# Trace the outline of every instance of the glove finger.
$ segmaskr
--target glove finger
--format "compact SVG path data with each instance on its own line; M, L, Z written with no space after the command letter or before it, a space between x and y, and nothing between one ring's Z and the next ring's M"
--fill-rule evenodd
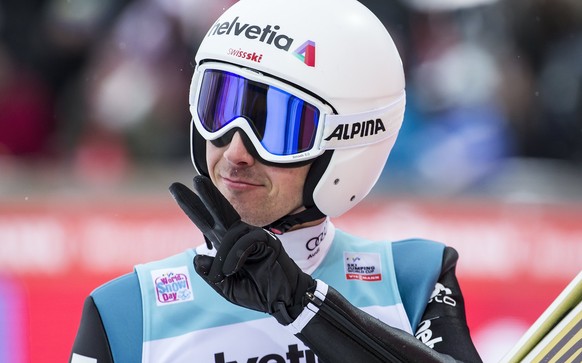
M217 235L215 228L216 224L214 219L201 199L191 189L180 183L176 182L171 185L169 189L172 195L180 207L193 223L197 226L207 239L207 246L208 244L208 240L217 248L219 247L222 235ZM211 248L210 244L208 247Z
M229 252L224 258L222 269L224 275L229 276L240 270L245 264L249 258L260 258L261 251L265 251L265 247L271 246L273 241L269 241L269 239L277 238L272 236L267 232L260 228L254 228L249 232L240 237L232 247Z
M213 228L218 236L222 237L230 227L240 220L240 216L230 203L216 187L208 177L198 175L193 179L194 191L205 205L208 212L211 216L215 224Z
M206 232L211 230L215 223L213 218L200 198L192 191L188 187L178 182L174 182L169 188L172 195L181 208L194 224L206 235Z
M214 265L215 259L214 257L203 255L196 255L193 261L195 270L202 278L208 282L215 283L223 280L225 276L222 273L219 265Z
M213 258L209 256L201 255L196 255L194 258L193 263L196 271L204 281L206 281L211 288L215 290L218 294L228 299L225 295L223 291L224 287L222 283L225 280L221 280L217 282L210 281L208 278L209 272L213 263Z
M216 257L215 255L214 261L208 275L212 282L220 282L225 276L223 266L229 254L232 253L233 247L241 237L247 234L251 228L245 223L238 221L229 229L223 237L220 244L217 248Z

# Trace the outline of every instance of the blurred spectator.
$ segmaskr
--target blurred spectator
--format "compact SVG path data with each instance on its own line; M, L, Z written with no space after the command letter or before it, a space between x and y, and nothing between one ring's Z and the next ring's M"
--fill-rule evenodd
M520 94L521 102L513 107L512 112L521 154L527 156L568 160L580 164L582 160L582 2L575 0L514 0L503 2L503 13L511 20L507 42L513 47L512 59L507 59L507 63L517 63L521 71L514 66L510 68L521 76L530 78L520 81L526 87L517 87L509 80L516 80L515 76L511 76L505 84L507 88L506 94Z
M402 0L409 8L409 24L406 61L408 105L401 136L391 157L386 179L389 184L393 172L403 174L407 188L429 184L436 187L431 192L454 194L469 190L496 172L500 163L513 154L513 138L507 117L499 98L502 80L495 50L489 47L487 27L498 14L489 11L491 1L447 1L439 2Z
M76 170L88 179L94 180L100 170L110 176L110 169L117 171L117 176L122 176L125 168L133 162L146 162L185 159L189 153L189 125L188 89L194 65L192 57L195 46L203 35L202 29L209 29L208 12L218 12L226 5L226 1L180 1L144 0L134 2L125 7L113 26L93 47L91 59L82 73L85 80L77 97L82 97L79 103L86 103L85 111L81 116L88 125L81 132L81 152L75 160Z
M92 125L91 129L100 128L123 136L129 152L138 160L174 158L180 156L187 155L189 137L187 131L189 116L187 93L191 73L190 56L191 47L186 46L176 19L172 17L155 1L138 1L127 7L111 30L95 47L92 60L84 71L89 82L84 83L83 96L87 103L87 111L84 116Z
M54 119L52 113L52 104L51 95L47 87L39 77L32 71L23 66L17 64L11 53L7 52L5 47L0 46L0 155L7 155L33 157L37 157L48 151L51 133L54 126Z
M106 10L111 10L113 3L122 4L122 1L76 2L53 0L31 0L27 1L11 0L3 0L0 4L0 44L2 44L0 67L0 144L4 154L17 157L26 156L44 160L57 157L67 148L60 137L62 130L68 128L60 117L58 104L69 83L76 78L94 39L107 24L107 19L111 18ZM67 106L74 108L78 105L72 104Z

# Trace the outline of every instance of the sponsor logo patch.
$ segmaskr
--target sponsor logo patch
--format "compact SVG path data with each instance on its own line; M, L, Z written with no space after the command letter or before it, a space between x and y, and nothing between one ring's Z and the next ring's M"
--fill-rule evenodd
M315 53L316 47L314 42L310 40L306 41L293 51L290 50L294 43L295 39L284 33L280 26L272 24L263 25L248 23L237 16L229 21L217 21L211 28L207 34L207 37L216 36L228 36L243 37L247 39L263 43L292 54L303 63L309 67L315 67ZM231 48L227 50L228 55L249 60L257 63L261 62L264 54L238 48Z
M228 51L228 55L234 56L240 58L246 59L257 63L260 63L263 57L263 54L257 53L255 52L245 51L241 49L236 49L230 48Z
M308 40L298 48L294 51L294 55L305 64L310 67L315 67L315 42Z
M283 362L297 362L316 363L316 356L310 349L300 350L297 344L288 345L288 352L284 355L277 354L275 353L267 354L262 357L252 357L245 360L227 360L225 356L225 352L214 353L214 363L229 363L250 362L254 363Z
M321 250L320 245L322 243L326 236L327 232L327 222L324 226L323 231L318 235L311 238L305 243L305 247L309 252L308 259L310 259L316 256L320 251Z
M430 330L431 324L431 319L429 319L421 322L415 335L415 337L429 347L429 348L434 349L435 344L439 343L443 341L442 337L433 337L433 333L431 329Z
M342 140L350 140L356 138L364 138L369 136L373 136L387 131L381 118L376 118L378 119L359 122L351 124L339 124L333 131L330 135L324 138L326 141L330 141L331 139Z
M348 252L344 252L344 267L347 280L378 281L382 281L382 274L381 259L379 254L375 253Z
M152 279L156 295L156 300L157 306L161 306L189 301L193 300L193 293L190 282L189 274L187 266L182 266L178 267L151 271Z
M279 25L268 25L264 26L246 23L244 21L240 21L238 16L231 21L218 22L213 25L208 33L207 37L226 35L243 36L250 40L254 40L275 46L277 48L283 50L288 51L294 41L290 36L277 32L281 29Z
M449 305L455 307L457 303L455 302L457 301L448 295L452 295L452 290L446 287L442 284L437 282L429 300L429 303L435 302L436 303L441 303Z

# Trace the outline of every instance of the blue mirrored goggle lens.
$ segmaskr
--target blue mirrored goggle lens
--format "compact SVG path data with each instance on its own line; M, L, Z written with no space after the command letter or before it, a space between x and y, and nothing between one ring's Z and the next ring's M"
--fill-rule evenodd
M215 132L221 129L237 118L242 117L249 122L256 136L266 150L273 155L291 155L307 151L313 147L319 119L320 111L314 106L289 93L278 88L250 80L233 73L217 70L205 70L200 89L197 110L200 121L206 130L210 132Z

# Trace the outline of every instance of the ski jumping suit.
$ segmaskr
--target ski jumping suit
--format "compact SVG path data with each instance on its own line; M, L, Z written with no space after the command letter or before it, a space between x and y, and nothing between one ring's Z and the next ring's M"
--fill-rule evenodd
M267 314L243 308L226 301L195 273L192 261L196 253L213 254L204 245L162 260L136 266L133 272L113 280L98 288L86 300L80 327L73 348L71 362L95 362L90 357L101 363L163 362L256 363L318 363L316 355L296 336L313 316L318 314L317 309L305 310L291 325L283 326ZM414 239L395 242L381 242L364 240L340 231L328 219L320 225L289 232L279 236L287 252L303 270L317 280L317 294L323 299L331 286L353 305L385 323L411 334L431 348L466 362L480 362L466 326L463 298L455 274L457 255L456 250L433 241ZM342 347L342 341L329 339L329 348ZM317 339L327 339L323 330ZM353 359L359 359L356 351Z

